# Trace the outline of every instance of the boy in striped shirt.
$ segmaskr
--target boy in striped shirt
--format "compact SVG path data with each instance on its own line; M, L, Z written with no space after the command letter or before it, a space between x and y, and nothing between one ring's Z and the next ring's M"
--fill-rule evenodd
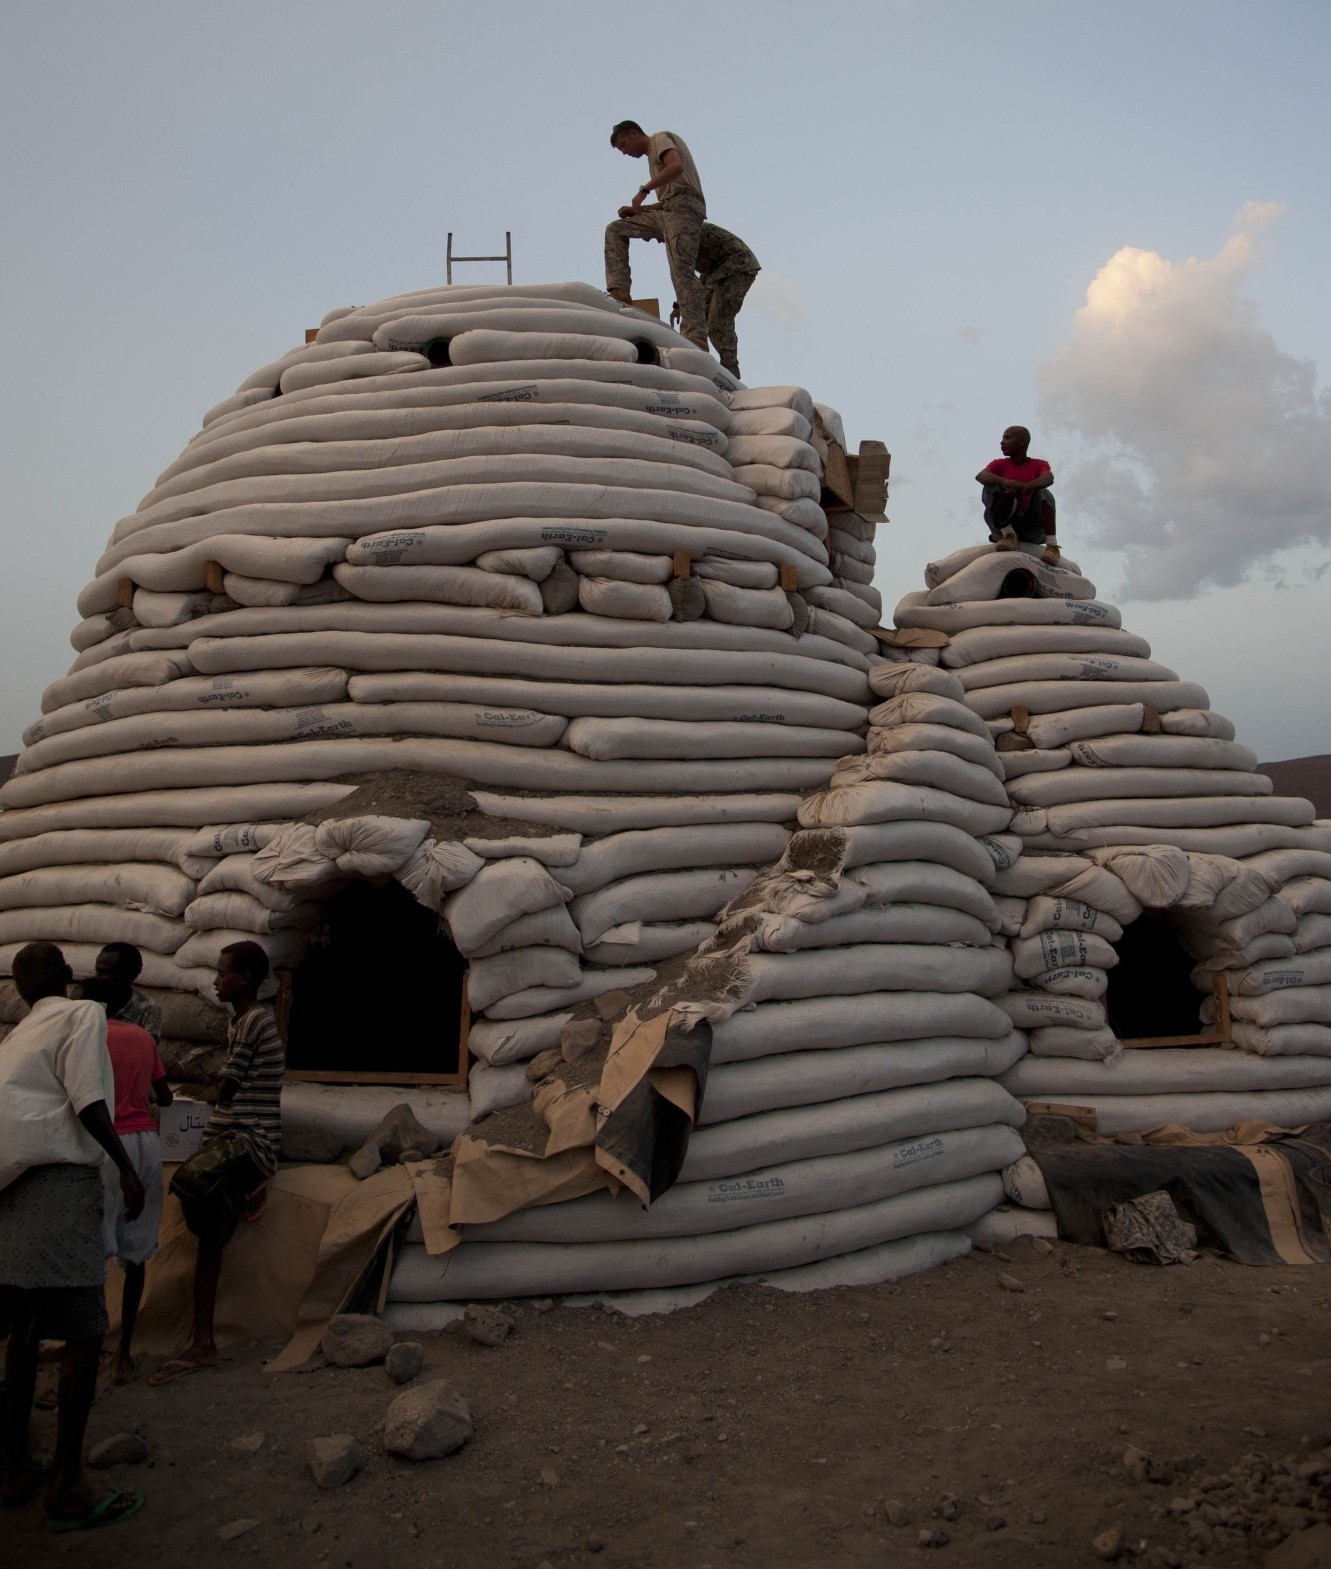
M198 1239L192 1336L186 1350L154 1372L148 1383L161 1384L217 1365L219 1359L214 1339L214 1317L223 1253L241 1217L255 1219L262 1208L263 1188L275 1172L280 1141L280 1097L286 1052L271 1011L258 1002L258 992L269 971L267 955L257 943L246 941L222 949L214 987L220 1002L231 1007L233 1016L228 1033L229 1052L217 1101L204 1131L203 1155L210 1142L225 1134L236 1135L240 1147L224 1167L217 1189L204 1200L181 1200L186 1224Z

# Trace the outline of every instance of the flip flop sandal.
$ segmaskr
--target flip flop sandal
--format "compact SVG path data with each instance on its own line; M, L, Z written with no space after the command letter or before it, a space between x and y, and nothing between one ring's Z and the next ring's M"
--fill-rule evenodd
M39 1491L50 1473L52 1462L48 1457L43 1457L33 1460L28 1478L22 1486L15 1490L5 1493L0 1493L0 1508L19 1508L29 1504Z
M84 1514L72 1516L50 1515L46 1517L46 1528L53 1533L62 1533L92 1529L121 1522L139 1511L144 1506L144 1496L136 1491L124 1492L117 1488L111 1488L103 1498Z
M216 1369L217 1363L202 1363L173 1359L161 1365L147 1380L149 1386L158 1387L193 1374Z

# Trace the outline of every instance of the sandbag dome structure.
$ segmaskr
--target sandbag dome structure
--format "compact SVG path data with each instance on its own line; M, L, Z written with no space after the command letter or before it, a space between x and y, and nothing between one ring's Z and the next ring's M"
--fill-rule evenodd
M103 941L134 941L165 1000L207 996L221 947L253 938L297 981L346 891L388 884L431 915L467 974L468 1083L456 1090L376 1089L373 1042L355 1085L288 1084L283 1127L355 1144L387 1104L404 1099L453 1150L393 1274L390 1311L415 1324L456 1298L695 1284L754 1274L792 1284L879 1279L963 1253L1021 1157L1022 1097L1060 1098L1055 1045L1077 1071L1121 1072L1094 1007L1094 985L1049 976L1101 965L1080 905L1120 924L1150 869L1230 890L1215 857L1287 853L1262 902L1305 875L1325 883L1331 845L1303 816L1207 819L1249 825L1261 841L1214 841L1102 864L1101 852L1141 846L1133 813L1072 824L1024 792L1089 764L1070 749L1098 730L1039 740L1040 707L966 674L970 628L1118 628L1079 573L1033 571L1036 599L1003 599L1006 568L951 557L886 639L873 580L875 503L844 482L841 419L799 387L745 388L668 328L583 284L436 289L330 314L315 335L226 399L113 538L80 602L73 668L49 687L0 804L0 973L23 941L53 939L86 975ZM1189 739L1225 743L1200 688L1116 693ZM974 662L1031 661L1011 677L1040 685L1065 644L1034 639ZM1259 960L1222 919L1204 963ZM1328 1085L1306 1077L1238 1082L1235 1092ZM1073 643L1085 680L1115 649ZM1093 846L1078 835L1109 820L1114 837ZM1317 894L1303 890L1297 923L1315 920Z

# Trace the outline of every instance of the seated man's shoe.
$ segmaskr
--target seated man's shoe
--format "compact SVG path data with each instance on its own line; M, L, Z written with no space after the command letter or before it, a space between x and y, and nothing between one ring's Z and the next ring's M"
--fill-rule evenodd
M1061 564L1061 552L1059 546L1055 544L1046 546L1041 557L1042 562L1047 565L1054 566Z
M1006 530L995 542L993 548L997 552L1017 551L1019 543L1015 533Z

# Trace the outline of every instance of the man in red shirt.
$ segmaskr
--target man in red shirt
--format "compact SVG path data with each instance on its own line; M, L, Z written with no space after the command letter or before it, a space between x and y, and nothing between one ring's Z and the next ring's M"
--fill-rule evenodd
M112 1063L115 1091L114 1128L145 1188L145 1204L133 1221L125 1218L119 1196L118 1175L108 1161L103 1163L104 1211L104 1239L107 1256L116 1258L124 1273L120 1333L112 1374L115 1383L127 1382L136 1371L131 1346L145 1282L146 1262L156 1253L163 1200L162 1163L158 1125L151 1106L169 1106L173 1097L153 1036L144 1028L115 1016L129 997L129 982L96 977L84 984L83 996L108 1008L107 1049Z
M1028 457L1030 433L1024 426L1010 426L1004 431L1001 441L1002 458L990 462L975 478L981 485L985 519L995 550L1012 551L1025 546L1042 547L1041 560L1055 566L1061 558L1056 535L1055 501L1050 491L1055 478L1048 462Z

